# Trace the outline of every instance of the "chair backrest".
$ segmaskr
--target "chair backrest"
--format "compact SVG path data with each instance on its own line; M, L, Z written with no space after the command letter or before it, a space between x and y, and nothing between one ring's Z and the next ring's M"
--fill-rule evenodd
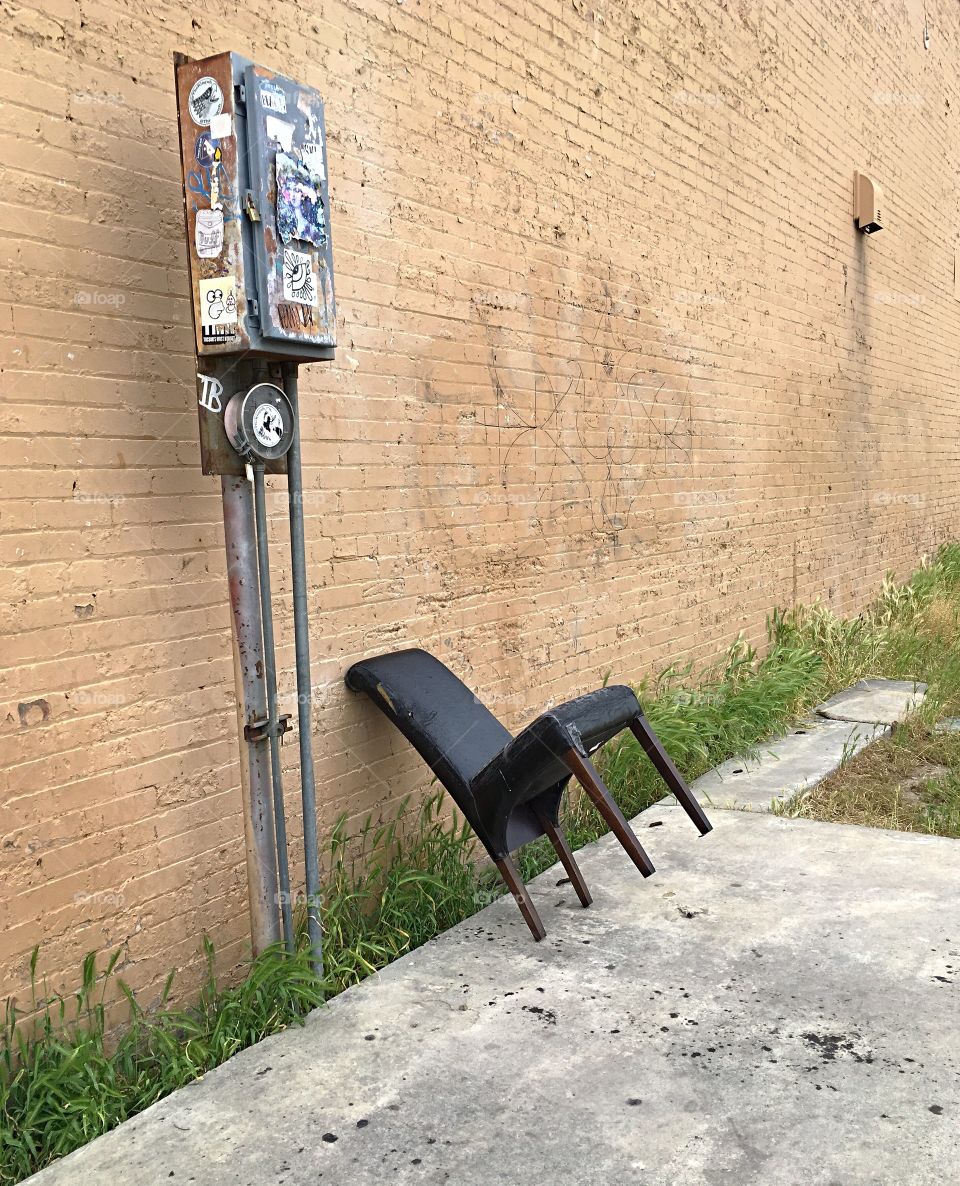
M414 746L443 784L465 810L464 798L470 798L470 781L511 740L511 734L458 678L435 657L419 648L382 655L356 663L346 672L345 681L350 690L366 693Z

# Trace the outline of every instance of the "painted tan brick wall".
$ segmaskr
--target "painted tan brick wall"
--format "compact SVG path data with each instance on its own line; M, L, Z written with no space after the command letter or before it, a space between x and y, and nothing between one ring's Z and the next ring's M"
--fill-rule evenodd
M369 707L344 693L341 674L355 657L416 643L438 652L514 726L547 701L597 686L606 673L635 681L675 658L709 659L741 629L758 642L770 607L818 597L847 613L868 601L888 568L901 574L958 529L958 224L960 15L948 0L927 0L931 46L924 50L921 0L747 0L739 4L393 0L129 5L110 0L2 4L2 445L0 524L2 615L0 993L22 991L29 949L40 939L51 984L71 986L84 951L123 945L122 974L149 997L170 966L183 966L182 992L193 989L201 933L212 935L228 972L243 962L248 929L219 485L200 476L170 54L235 50L315 85L327 96L341 344L337 366L312 366L302 380L319 790L325 831L341 811L357 819L428 783L420 764ZM868 241L851 224L852 175L861 167L884 185L886 230ZM287 606L282 488L274 496L278 603ZM283 709L293 706L292 646L287 612L280 614Z

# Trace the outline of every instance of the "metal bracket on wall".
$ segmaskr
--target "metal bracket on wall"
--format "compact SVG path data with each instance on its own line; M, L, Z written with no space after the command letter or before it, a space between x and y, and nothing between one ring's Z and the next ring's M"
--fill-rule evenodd
M244 726L243 735L246 742L253 743L268 740L271 735L269 718L259 718ZM277 735L281 740L286 733L292 729L291 720L293 714L282 714L278 717L276 731Z

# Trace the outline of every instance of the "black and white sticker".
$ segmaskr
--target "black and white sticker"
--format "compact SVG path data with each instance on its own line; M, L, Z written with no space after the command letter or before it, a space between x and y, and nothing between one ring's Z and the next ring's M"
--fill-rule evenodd
M252 426L254 435L261 446L272 449L279 444L283 436L283 422L280 412L272 403L262 403L255 409L252 420Z
M235 278L231 277L221 277L213 279L204 279L199 281L201 333L202 342L213 344L231 340L237 334L237 308Z
M260 83L260 99L262 107L266 109L281 115L287 115L287 106L285 93L279 85L263 78Z
M189 93L188 104L191 117L196 124L206 127L210 125L212 119L222 113L224 102L223 93L217 81L212 76L203 76L194 83Z
M283 255L283 296L285 301L316 307L318 303L316 278L311 255L285 247Z
M266 133L269 140L278 144L284 152L288 153L292 152L294 125L286 120L282 120L272 115L267 115L265 121Z
M304 161L313 173L322 181L326 180L323 158L323 144L315 141L307 141L301 145L300 152Z
M208 259L220 257L223 250L224 242L224 217L221 210L210 210L202 209L197 212L195 228L195 244L198 257Z

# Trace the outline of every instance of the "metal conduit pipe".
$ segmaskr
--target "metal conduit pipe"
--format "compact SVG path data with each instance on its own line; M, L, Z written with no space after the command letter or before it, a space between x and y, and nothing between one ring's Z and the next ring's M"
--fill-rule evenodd
M282 923L284 944L289 952L293 952L295 943L294 939L280 753L280 734L277 703L276 662L274 631L273 626L264 477L264 466L256 463L253 467L255 512L260 601L263 635L264 681L266 685L267 709L267 733L269 740L274 821Z
M288 488L298 704L298 736L300 756L307 908L307 923L312 965L317 976L323 976L322 932L315 779L312 746L312 684L309 641L309 627L305 554L300 428L298 401L298 369L296 363L283 363L283 379L285 392L293 408L295 429L292 444L287 454Z

